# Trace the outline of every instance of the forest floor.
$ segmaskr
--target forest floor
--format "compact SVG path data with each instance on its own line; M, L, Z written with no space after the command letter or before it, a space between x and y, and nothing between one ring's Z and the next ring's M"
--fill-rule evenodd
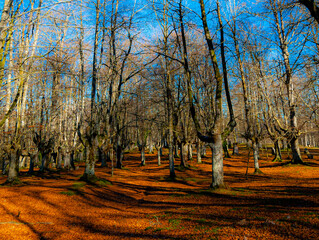
M261 153L260 166L263 174L253 175L253 160L250 161L248 178L246 180L247 151L240 149L240 154L224 161L225 180L229 189L210 191L209 186L211 182L211 156L204 158L202 165L193 160L189 169L176 169L177 178L174 182L167 177L169 171L167 158L162 158L162 166L157 166L157 155L147 154L146 166L139 167L140 159L138 152L125 155L124 168L120 170L116 169L112 178L110 174L110 168L96 167L96 175L101 179L94 184L90 184L80 181L80 177L84 170L83 164L77 171L52 171L31 176L22 173L20 177L22 184L15 186L0 185L0 239L160 239L318 239L319 235L319 150L310 149L310 153L315 153L313 160L303 155L306 165L291 165L287 159L280 163L273 163L271 154ZM6 178L0 176L0 183L4 183ZM177 158L176 165L180 164Z

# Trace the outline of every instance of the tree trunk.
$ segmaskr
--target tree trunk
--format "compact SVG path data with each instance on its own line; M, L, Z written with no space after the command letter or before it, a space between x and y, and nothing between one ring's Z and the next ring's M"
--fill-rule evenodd
M255 168L254 174L257 174L262 173L260 169L259 168L258 149L258 145L257 141L252 141L253 156L254 158L254 170Z
M52 159L52 168L57 168L57 157L58 153L57 152L53 152L51 155Z
M74 161L74 157L75 153L73 149L70 154L70 161L71 169L73 170L77 169L75 167Z
M298 140L297 138L293 138L290 142L292 154L293 156L292 163L295 164L304 164L303 160L301 158L300 150Z
M7 173L7 168L10 162L9 158L8 160L6 160L4 159L2 163L2 175L6 175ZM8 157L11 159L11 156Z
M112 146L109 151L109 155L111 163L111 176L113 176L114 170L114 153L113 146Z
M122 150L123 149L119 146L117 146L116 157L117 157L116 160L116 168L121 169L123 167L122 162L123 155Z
M98 150L99 161L101 162L101 167L105 167L107 166L106 162L106 158L105 154L106 155L103 150L102 147L99 147Z
M180 156L181 154L181 161L180 166L185 168L186 167L188 166L188 145L186 143L182 142L180 147L181 151Z
M224 187L224 181L223 162L223 150L222 143L221 134L216 134L214 137L214 143L210 143L209 145L212 151L212 179L211 188L215 189L216 188Z
M157 152L158 164L158 166L161 166L161 148L160 146Z
M5 112L8 112L10 108L11 102L11 92L12 94L11 87L12 79L13 61L13 41L10 41L10 45L9 60L8 72L7 81L7 88L6 103ZM9 118L5 120L5 132L8 132L10 127ZM8 138L7 141L9 140Z
M58 169L62 169L62 166L63 156L61 151L58 151L57 154L57 158L56 162L57 160L56 168Z
M9 183L15 183L13 182L18 181L19 167L19 163L18 158L19 160L20 155L18 150L13 150L11 153L11 158L9 164L8 176L7 181Z
M10 12L13 4L13 0L5 0L4 3L0 21L0 61L0 85L2 85L4 78L4 72L6 60L6 54L8 46L7 47L8 41L7 42L6 39L9 35L9 31L13 31L9 28L13 28L12 27L8 27L10 23L11 18L10 16Z
M65 152L63 159L64 159L64 169L69 170L70 170L71 166L70 152L69 154L69 152Z
M92 182L90 181L95 181L96 178L95 173L95 151L94 144L89 144L88 149L88 154L86 160L85 166L85 170L83 175L81 178L82 180Z
M179 145L177 141L175 141L174 154L174 158L179 158Z
M282 142L282 150L288 150L288 148L287 139L283 139Z
M21 168L25 167L26 161L26 157L21 155L22 156L19 156L18 160L19 158L19 168Z
M204 144L201 148L201 153L200 151L201 157L206 157L207 153L206 152L206 145Z
M41 153L41 163L40 170L38 171L43 172L44 172L46 165L47 167L46 161L47 163L47 159L45 158L47 158L47 154L43 153Z
M154 145L152 141L150 141L149 146L149 153L152 154L154 153Z
M145 166L146 165L145 158L145 146L143 145L140 150L141 152L141 166Z
M279 140L277 138L274 142L274 152L275 156L273 160L273 162L282 162L282 157L280 148L279 144Z
M170 178L174 179L176 176L175 171L174 154L174 150L173 141L169 140L169 166Z
M190 162L193 158L192 145L190 142L188 145L188 160L190 160Z
M197 163L200 163L198 164L202 163L201 154L201 144L199 140L198 139L197 146Z
M230 154L229 153L228 144L226 138L223 142L223 149L225 157L226 158L231 158Z
M34 172L34 163L38 155L39 154L31 154L30 157L30 163L29 167L28 174L32 175Z

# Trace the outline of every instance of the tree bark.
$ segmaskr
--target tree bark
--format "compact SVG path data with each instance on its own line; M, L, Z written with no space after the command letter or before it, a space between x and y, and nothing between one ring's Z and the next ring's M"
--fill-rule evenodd
M158 164L158 166L161 166L161 153L160 148L157 152Z
M141 166L145 166L146 164L146 162L145 159L146 161L145 156L145 147L146 146L142 145L140 150L141 154Z
M64 158L64 169L66 170L70 170L71 168L71 161L70 154L69 152L65 152L64 156L63 160Z
M188 160L190 160L190 162L193 158L192 144L190 143L186 144L188 145Z
M202 163L201 152L201 148L202 150L200 140L198 140L197 143L196 148L197 146L197 163L201 164Z
M252 140L253 157L254 159L254 174L258 174L262 172L261 171L259 168L259 159L257 158L259 158L258 154L259 156L258 152L259 150L258 146L258 142L256 140Z
M229 150L227 141L226 138L223 142L223 148L224 154L225 156L223 157L227 158L231 158L230 153L229 155Z
M34 172L34 164L36 160L36 159L38 156L38 154L30 154L30 163L29 167L28 174L32 175Z
M95 181L96 178L95 173L95 146L94 144L90 144L88 147L88 153L85 164L85 170L83 175L81 178L82 180L90 182L93 181Z
M20 151L16 149L12 149L10 162L9 163L9 168L8 172L7 183L15 183L13 182L20 180L18 179L19 171L19 163Z
M280 148L279 144L279 140L277 138L274 142L274 150L275 156L273 160L273 162L282 162L282 157Z
M13 3L13 0L5 0L4 3L1 17L0 22L0 70L0 84L1 86L4 79L4 71L6 59L6 53L8 49L6 49L8 46L8 41L6 41L7 38L9 34L10 28L9 24L10 22L10 11L12 7Z
M174 179L176 176L175 172L174 155L174 124L173 113L174 107L172 91L172 84L173 86L171 75L170 67L170 63L168 57L168 39L169 35L168 16L168 6L169 2L165 0L163 15L163 22L164 22L163 26L164 42L165 66L166 82L166 86L167 108L168 130L168 139L169 157L168 155L169 161L169 172L170 178ZM175 154L176 152L176 144L175 146Z
M214 136L214 142L209 144L210 147L212 151L212 179L211 188L216 189L214 188L219 188L224 187L224 179L223 162L223 158L222 139L220 134Z
M118 145L116 151L116 168L120 169L124 166L122 164L123 155L121 146Z
M184 168L188 167L188 144L187 144L184 142L182 142L180 147L181 151L180 156L181 154L181 161L180 166Z

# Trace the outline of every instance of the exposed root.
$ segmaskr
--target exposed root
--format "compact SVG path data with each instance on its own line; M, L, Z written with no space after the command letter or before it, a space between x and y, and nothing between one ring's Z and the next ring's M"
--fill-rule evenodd
M258 168L259 169L255 169L254 173L255 175L262 174L264 173Z
M279 157L275 157L272 161L273 162L282 162L282 159L278 156Z
M96 175L89 175L85 173L80 177L81 182L82 181L84 181L88 183L95 183L99 180L97 176L96 178Z
M225 183L223 183L223 184L215 186L214 187L212 183L210 186L210 190L212 191L224 189L229 189L229 186Z
M23 185L23 182L17 177L16 177L12 179L7 179L6 182L5 182L1 185L8 186L16 186Z

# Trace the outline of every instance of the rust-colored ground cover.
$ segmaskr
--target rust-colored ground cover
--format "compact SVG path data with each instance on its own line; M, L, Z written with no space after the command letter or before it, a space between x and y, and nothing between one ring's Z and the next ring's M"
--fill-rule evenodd
M203 164L191 163L191 168L186 170L176 169L177 177L175 182L167 178L168 172L167 158L162 158L162 166L156 166L156 155L147 155L147 166L139 167L139 154L130 154L125 157L125 169L115 171L115 175L110 177L110 169L97 167L96 173L101 180L92 185L78 180L83 171L83 165L78 171L64 172L53 172L42 175L28 176L21 174L22 185L13 187L5 186L0 187L0 239L167 239L319 239L319 150L315 155L313 160L306 160L308 165L290 165L287 160L282 163L271 163L271 155L262 154L260 164L263 175L252 175L253 169L249 169L248 180L245 176L247 152L241 150L241 155L225 160L225 180L230 188L226 190L209 191L211 172L211 158L203 158ZM5 182L5 177L0 177L0 183Z

